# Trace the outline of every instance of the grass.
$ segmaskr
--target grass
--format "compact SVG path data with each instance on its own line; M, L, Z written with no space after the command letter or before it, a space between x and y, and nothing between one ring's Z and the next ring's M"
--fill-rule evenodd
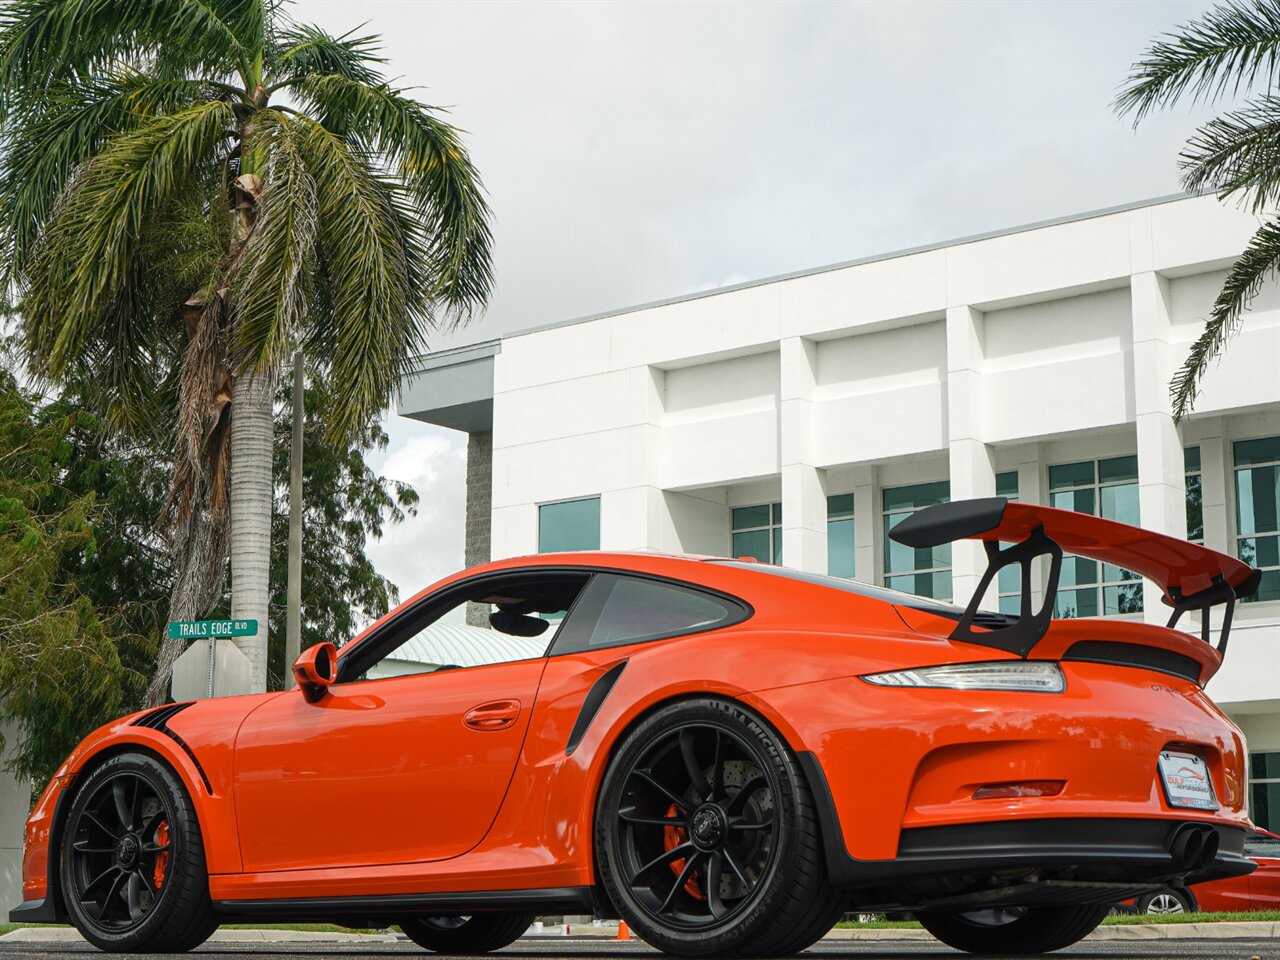
M306 923L302 924L229 924L223 925L222 929L257 930L282 930L312 932L336 932L366 934L378 934L385 931L374 929L365 929L349 928L337 925L324 923ZM59 924L26 924L0 923L0 936L17 929L28 927L63 926Z
M1240 912L1196 913L1156 915L1116 914L1104 918L1103 925L1134 925L1180 923L1227 922L1262 921L1280 922L1280 911L1244 911ZM863 923L848 921L837 923L837 928L866 929L920 929L920 924L915 921L896 921L877 920Z

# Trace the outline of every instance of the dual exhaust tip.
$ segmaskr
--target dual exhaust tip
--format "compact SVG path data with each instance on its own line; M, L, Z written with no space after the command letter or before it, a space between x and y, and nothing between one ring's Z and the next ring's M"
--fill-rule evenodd
M1182 870L1199 870L1207 867L1214 862L1219 851L1220 838L1216 829L1208 825L1184 824L1175 831L1169 842L1169 849L1175 868Z

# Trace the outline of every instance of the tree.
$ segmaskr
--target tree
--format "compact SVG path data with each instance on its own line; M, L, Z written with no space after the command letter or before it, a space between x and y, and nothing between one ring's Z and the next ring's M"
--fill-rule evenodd
M280 366L300 348L331 387L325 429L334 444L357 435L385 407L429 329L465 321L486 302L492 284L489 217L481 183L456 130L429 107L384 81L373 37L336 36L291 21L272 0L11 0L0 16L0 260L20 299L25 358L36 372L56 383L89 383L106 421L125 433L171 422L176 438L172 487L164 517L176 563L168 619L199 617L219 601L229 552L233 616L257 619L264 627L249 647L256 688L265 687L272 507L272 404ZM179 642L163 644L148 699L161 701Z
M1154 41L1133 68L1117 101L1117 110L1134 116L1135 125L1152 112L1181 102L1212 103L1255 91L1240 108L1227 111L1199 128L1181 153L1182 182L1189 191L1213 189L1224 199L1237 196L1253 213L1269 213L1226 277L1200 335L1170 385L1174 416L1179 421L1192 409L1204 373L1240 326L1242 315L1267 278L1274 277L1280 257L1280 224L1274 213L1280 194L1280 98L1271 89L1280 74L1280 0L1235 0L1215 6L1199 18Z
M61 761L72 743L119 710L131 690L139 692L145 682L125 665L141 641L122 611L117 617L98 609L67 572L94 565L99 548L94 526L102 511L95 494L74 491L62 484L76 451L73 435L91 425L91 418L71 411L42 411L33 396L20 389L10 371L0 368L0 707L5 718L18 719L20 738L10 765L21 775L43 781Z
M0 746L11 750L9 767L40 786L85 733L125 712L141 708L162 636L173 577L173 557L155 531L154 520L166 500L172 477L160 437L145 444L109 430L84 406L75 383L54 399L22 391L4 364L4 341L0 338L0 718L18 721L19 743ZM306 471L302 507L313 533L303 584L304 642L344 642L395 602L395 587L376 573L365 552L368 539L413 511L418 496L411 487L386 480L368 467L363 452L383 446L387 439L376 421L347 443L332 444L324 428L328 398L322 381L307 390ZM287 388L282 388L275 425L276 530L287 522L286 483L291 428ZM276 625L284 621L284 538L273 541L271 617ZM274 629L270 684L276 688L291 682ZM225 610L230 598L223 594L216 607Z

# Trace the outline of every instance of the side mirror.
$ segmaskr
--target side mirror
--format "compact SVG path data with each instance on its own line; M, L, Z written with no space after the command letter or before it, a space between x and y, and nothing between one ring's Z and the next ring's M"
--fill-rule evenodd
M329 687L336 679L337 657L337 649L331 641L314 645L301 653L294 663L292 669L298 685L308 703L315 703L325 696Z

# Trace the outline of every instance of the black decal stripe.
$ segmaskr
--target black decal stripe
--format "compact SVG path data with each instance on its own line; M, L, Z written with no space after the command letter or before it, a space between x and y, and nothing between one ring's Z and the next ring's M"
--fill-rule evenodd
M160 707L134 720L131 725L142 726L154 729L172 739L187 755L195 767L208 794L213 795L211 784L200 762L188 744L175 732L168 727L168 721L178 713L195 704L190 701Z
M627 665L628 660L622 660L613 666L598 678L592 686L585 697L568 739L565 750L566 755L571 755L576 749L612 688Z

